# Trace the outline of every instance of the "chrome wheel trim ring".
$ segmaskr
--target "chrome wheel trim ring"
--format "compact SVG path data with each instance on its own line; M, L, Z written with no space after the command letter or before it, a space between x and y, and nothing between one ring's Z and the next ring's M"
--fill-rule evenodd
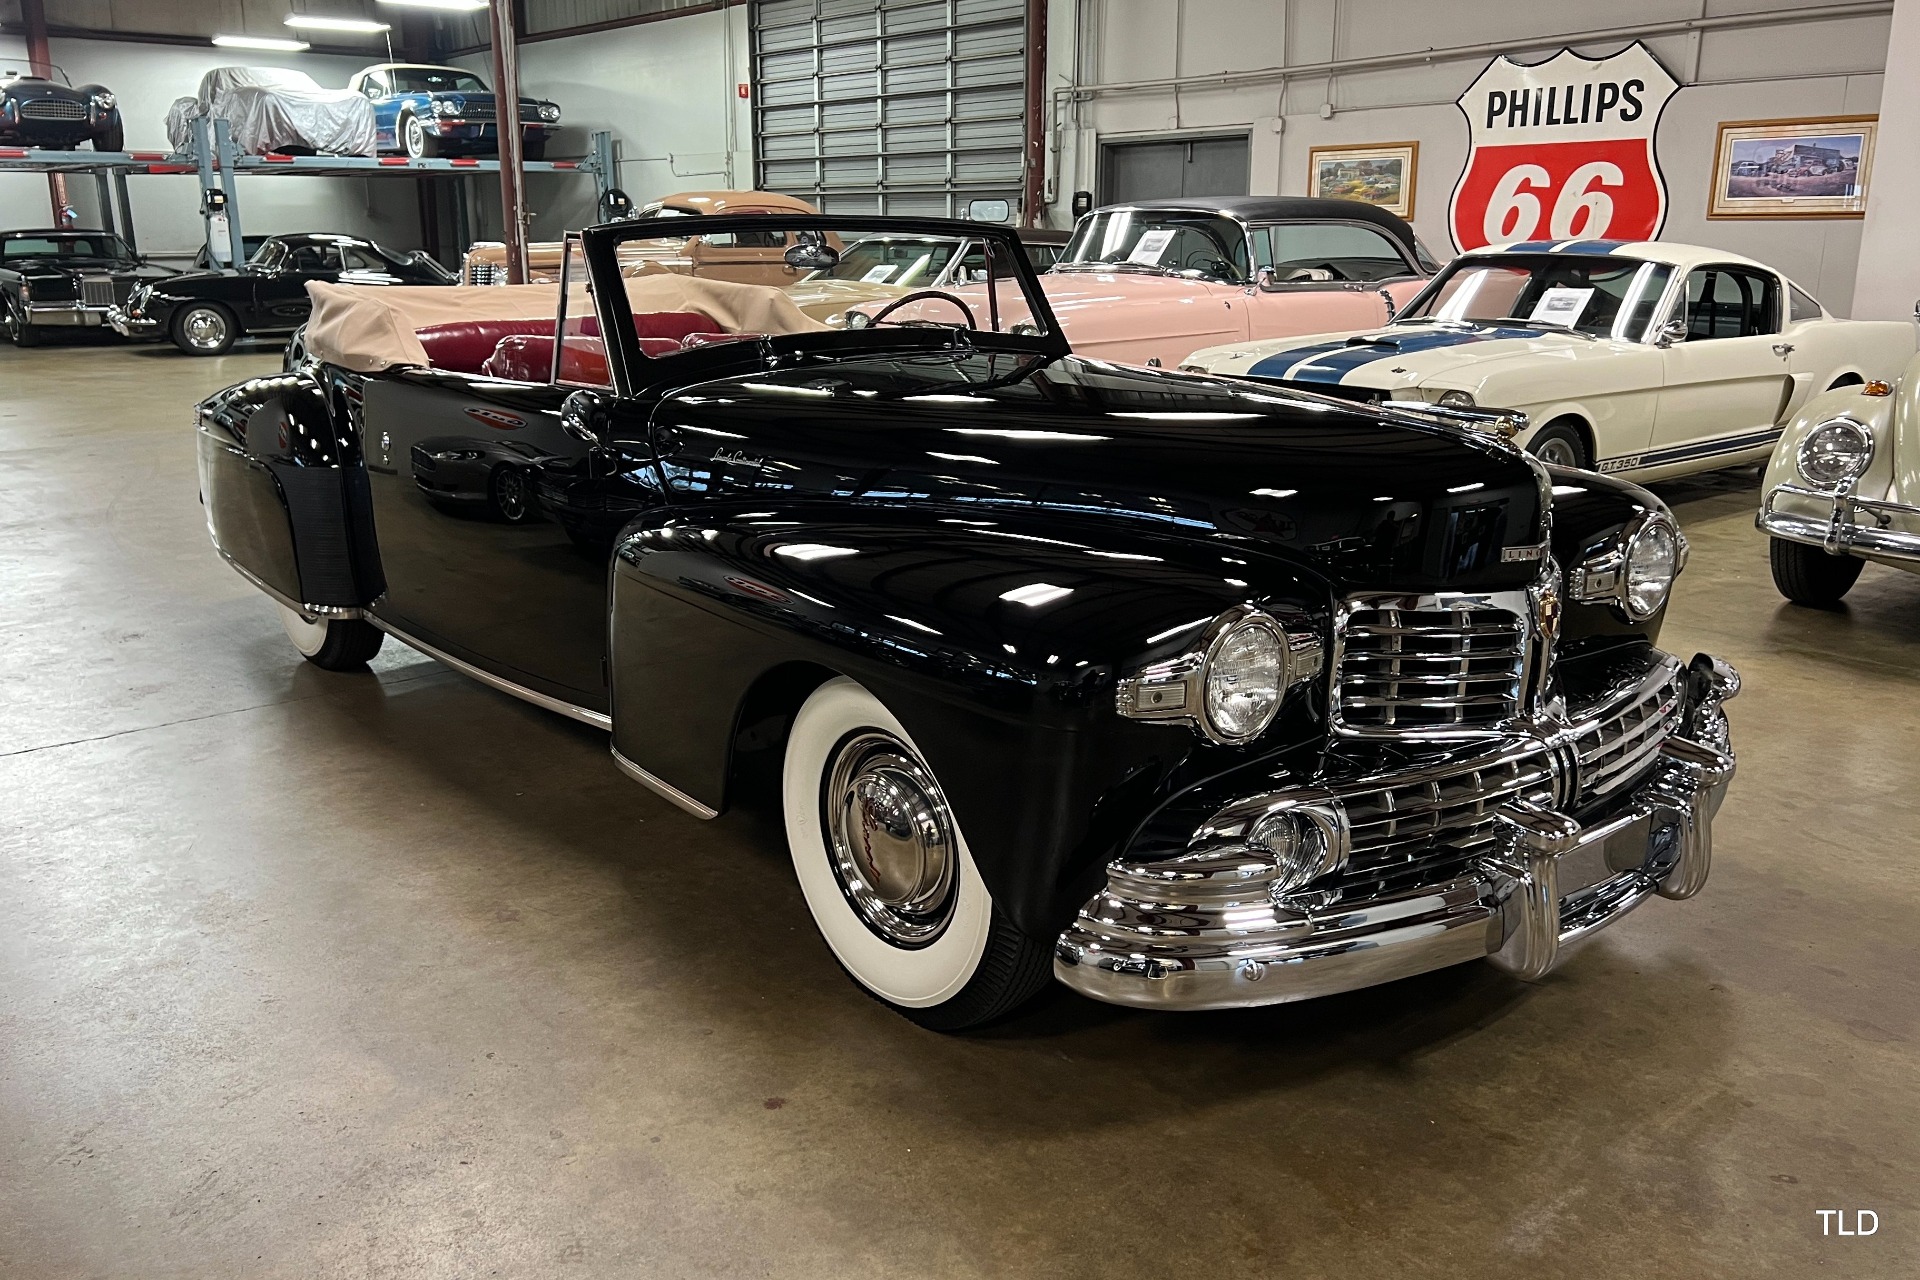
M1571 468L1578 468L1580 463L1572 443L1561 437L1554 437L1541 443L1534 454L1544 463Z
M952 817L938 784L913 751L891 735L876 729L855 733L840 744L822 781L822 813L830 861L843 894L866 927L888 944L904 948L924 947L938 938L951 920L957 896L957 844Z
M405 148L410 157L422 158L425 147L425 135L424 128L418 116L409 116L405 128Z
M181 326L182 332L189 346L199 350L210 351L218 348L227 339L227 325L223 316L217 311L208 307L197 307L188 313Z

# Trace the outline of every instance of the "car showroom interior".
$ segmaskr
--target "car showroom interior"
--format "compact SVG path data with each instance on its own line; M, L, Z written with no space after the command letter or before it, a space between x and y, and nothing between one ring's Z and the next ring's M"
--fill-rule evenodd
M1612 6L1399 0L0 0L0 1276L93 1277L1912 1277L1920 1254L1920 878L1920 716L1920 0L1631 0Z

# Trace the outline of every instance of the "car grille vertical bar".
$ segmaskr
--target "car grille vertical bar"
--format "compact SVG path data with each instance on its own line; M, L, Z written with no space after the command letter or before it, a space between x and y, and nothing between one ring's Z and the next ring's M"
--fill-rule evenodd
M1488 732L1521 714L1527 673L1530 628L1523 615L1484 596L1364 597L1349 601L1342 619L1334 677L1335 707L1340 727L1363 735Z
M110 276L88 276L82 278L82 302L89 308L102 308L111 306L116 302L114 282Z

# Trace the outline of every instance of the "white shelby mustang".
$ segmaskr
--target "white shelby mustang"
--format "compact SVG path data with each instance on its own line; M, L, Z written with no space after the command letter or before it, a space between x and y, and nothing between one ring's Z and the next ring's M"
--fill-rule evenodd
M1726 252L1674 243L1575 240L1527 242L1475 250L1450 262L1385 329L1219 346L1195 352L1180 367L1191 372L1248 378L1351 400L1417 402L1510 416L1523 446L1546 461L1651 479L1764 460L1800 406L1827 389L1893 377L1917 348L1912 323L1853 321L1830 316L1810 294L1765 265Z

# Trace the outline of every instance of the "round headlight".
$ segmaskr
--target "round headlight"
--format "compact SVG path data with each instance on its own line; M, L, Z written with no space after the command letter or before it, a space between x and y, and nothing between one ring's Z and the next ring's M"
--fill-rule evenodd
M1286 649L1283 639L1272 622L1264 617L1250 617L1233 625L1218 638L1208 659L1204 679L1204 713L1216 736L1232 744L1255 738L1269 726L1277 711L1286 685Z
M115 107L117 100L113 92L101 91L92 95L91 101L93 106L100 111L110 111Z
M541 119L548 122L557 122L560 117L560 109L555 105L547 104L539 107L539 114Z
M451 115L456 114L458 108L453 101L444 99L436 99L433 103L433 110L436 115Z
M1837 418L1819 424L1802 441L1796 456L1797 467L1802 477L1819 488L1836 488L1857 478L1866 471L1873 457L1873 436L1863 424L1848 418Z
M1649 618L1665 604L1681 566L1681 542L1677 529L1662 516L1648 521L1633 537L1626 550L1623 601L1629 614L1638 621Z
M1436 403L1443 407L1467 410L1475 409L1476 405L1475 399L1471 393L1461 390L1450 390L1442 393Z

